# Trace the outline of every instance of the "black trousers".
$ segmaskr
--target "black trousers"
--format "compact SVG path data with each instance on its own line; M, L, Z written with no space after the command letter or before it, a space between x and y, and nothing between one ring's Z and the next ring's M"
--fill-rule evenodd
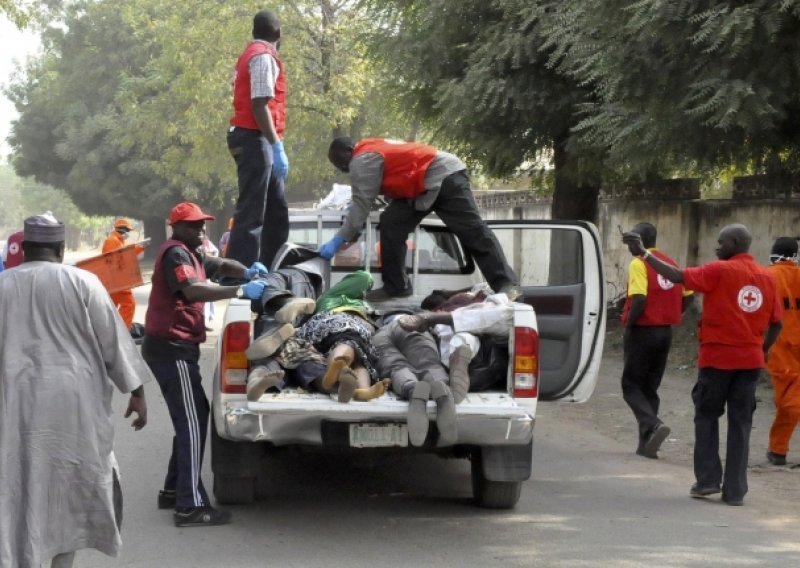
M730 499L742 499L748 490L747 479L747 469L749 454L749 442L752 425L752 417L756 407L755 391L760 369L724 370L708 367L699 369L697 382L692 391L692 397L695 407L695 432L694 469L698 485L705 487L722 485L723 494ZM728 417L727 445L724 475L719 454L719 419L725 412L727 406Z
M201 478L201 472L205 447L209 414L209 404L204 391L198 363L191 361L180 360L171 362L147 362L160 387L174 426L175 434L172 441L172 450L163 489L176 491L176 508L184 510L211 504Z
M380 240L382 260L381 272L384 286L390 292L400 292L408 286L405 274L406 238L429 212L435 212L448 228L458 237L466 251L472 256L489 285L497 292L506 285L517 283L517 277L507 262L503 250L494 234L481 217L472 194L468 175L465 170L452 174L444 179L438 197L429 211L419 211L415 209L413 200L393 200L380 216Z
M639 449L641 450L647 437L661 422L658 416L660 399L657 392L663 377L671 344L672 334L671 326L633 326L624 343L624 366L621 382L623 397L635 415L639 429Z

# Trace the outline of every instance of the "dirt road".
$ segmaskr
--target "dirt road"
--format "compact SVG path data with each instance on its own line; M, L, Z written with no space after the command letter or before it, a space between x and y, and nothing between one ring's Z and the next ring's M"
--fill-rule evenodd
M696 316L691 313L682 326L676 328L666 373L659 391L661 399L661 418L672 430L659 453L660 459L670 463L684 465L688 468L687 491L693 479L691 474L694 437L693 410L691 392L696 376ZM622 367L621 327L613 321L608 328L600 381L592 399L584 405L564 405L559 410L559 415L566 415L592 429L630 447L631 454L635 452L637 441L636 424L632 413L622 398L620 383ZM771 466L764 455L767 449L769 430L775 415L772 390L769 378L765 371L757 387L757 408L755 412L751 439L749 480L751 493L761 490L774 494L775 498L792 504L796 498L800 481L800 467L791 467L800 463L800 428L795 433L788 457L789 465L784 467ZM721 454L724 460L726 420L724 416L720 422Z

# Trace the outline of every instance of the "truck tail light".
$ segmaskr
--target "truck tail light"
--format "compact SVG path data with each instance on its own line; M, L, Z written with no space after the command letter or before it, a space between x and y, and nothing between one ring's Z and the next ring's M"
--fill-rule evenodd
M539 339L538 334L534 329L526 327L516 327L515 335L513 390L514 398L538 398L539 362Z
M246 392L246 384L248 369L248 362L245 352L250 343L250 322L236 322L228 325L223 332L220 366L220 388L221 392L230 394Z

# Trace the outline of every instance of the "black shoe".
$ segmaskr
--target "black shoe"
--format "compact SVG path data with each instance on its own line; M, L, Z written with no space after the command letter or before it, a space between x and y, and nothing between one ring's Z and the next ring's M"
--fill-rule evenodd
M702 487L696 483L691 486L690 492L690 496L694 498L702 498L714 494L722 492L719 486L708 486Z
M651 459L658 459L658 455L650 455L646 454L644 448L639 447L641 448L637 448L636 453L636 455L644 457Z
M412 295L412 288L406 288L400 291L392 291L388 290L384 287L377 289L368 291L365 295L365 299L370 302L378 302L387 301L393 298L408 297Z
M184 512L175 511L174 516L175 527L208 526L221 525L229 523L231 519L230 512L217 510L210 506L203 506L194 508Z
M649 435L644 443L642 455L652 459L657 459L658 457L657 453L660 447L671 431L669 427L662 423L657 426Z
M779 466L783 466L787 465L786 455L777 454L771 451L767 451L766 456L769 462L773 465Z
M736 499L729 497L725 494L723 493L721 497L721 500L725 503L730 506L743 506L743 500L742 498Z
M158 509L174 509L176 504L176 492L173 490L160 490L158 496Z

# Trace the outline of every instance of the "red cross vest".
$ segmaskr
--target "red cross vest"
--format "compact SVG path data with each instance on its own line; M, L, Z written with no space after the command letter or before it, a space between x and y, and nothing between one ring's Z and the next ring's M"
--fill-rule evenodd
M145 333L151 336L173 341L177 340L200 344L206 340L204 309L204 301L189 302L182 294L173 294L170 290L164 272L162 261L167 250L176 246L182 247L193 261L195 273L200 281L204 282L206 278L203 266L192 252L183 242L173 239L169 239L161 246L156 257L154 270L151 281L152 285L145 320Z
M22 243L24 239L24 231L17 231L9 236L7 243L7 257L4 264L6 269L20 265L23 261L23 254Z
M416 143L412 143L379 138L368 138L360 140L356 145L353 153L354 157L364 153L378 153L383 157L384 163L381 193L386 196L395 199L413 199L425 192L425 175L428 167L436 156L437 150L432 147Z
M657 326L674 325L680 323L682 316L682 305L683 287L673 283L657 273L648 263L644 262L647 272L647 299L644 310L633 325L640 326ZM677 263L671 258L657 250L652 250L651 254L666 263L677 267ZM632 297L627 296L622 315L622 323L627 324Z
M274 88L274 97L268 101L267 106L272 117L277 134L282 139L285 128L286 116L286 81L282 62L278 56L277 51L272 44L261 41L252 41L241 55L237 61L233 83L233 97L234 115L230 120L230 124L237 127L254 130L260 130L253 114L251 104L251 79L249 67L250 60L255 56L263 54L269 54L274 58L278 66L279 71Z
M763 335L769 324L777 290L775 282L767 270L756 263L751 255L742 253L722 262L725 268L721 273L717 287L712 291L705 293L703 299L703 311L699 332L700 343L717 343L726 345L759 346L763 343Z

